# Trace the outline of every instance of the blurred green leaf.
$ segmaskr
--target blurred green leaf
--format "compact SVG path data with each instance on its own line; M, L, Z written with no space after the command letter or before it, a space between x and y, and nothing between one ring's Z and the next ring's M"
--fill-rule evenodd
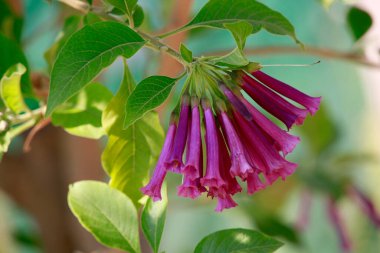
M239 49L242 50L244 49L247 37L252 33L253 29L252 25L249 23L245 21L237 21L239 22L223 24L229 31L230 31L234 38L236 42Z
M103 20L102 18L95 14L91 12L87 13L84 17L83 15L83 24L86 25L90 25L98 22L102 22Z
M143 8L139 5L136 5L133 15L134 27L136 27L136 28L142 25L142 24L144 20L145 16Z
M120 23L109 21L99 22L86 26L72 35L67 41L60 52L54 65L51 76L50 90L46 115L50 115L58 106L77 93L97 76L103 68L108 67L119 55L128 58L135 54L144 44L145 42L138 34L128 27Z
M230 23L235 23L239 21L244 21L252 25L252 33L257 33L263 28L271 33L281 35L287 35L293 38L298 43L300 43L296 37L294 28L290 22L280 13L269 8L263 4L253 0L209 0L191 22L178 30L185 30L198 27L206 27L225 28L225 24Z
M166 76L151 76L141 81L133 91L128 98L126 106L126 115L124 125L125 128L127 128L150 111L157 107L165 101L177 80Z
M32 90L30 81L27 61L22 50L17 44L17 43L6 37L0 33L0 77L3 76L6 71L12 66L19 63L23 64L27 70L21 79L22 86L21 87L22 93L27 96L32 96Z
M0 92L2 100L5 106L9 109L16 114L24 113L30 110L25 103L23 97L21 90L21 83L20 85L22 75L26 73L26 67L19 63L9 68L1 79L0 82Z
M112 97L111 91L101 84L94 83L87 86L76 95L70 99L55 111L52 115L52 122L54 125L63 127L70 134L88 138L97 139L104 135L105 133L102 126L102 114Z
M364 10L357 7L351 7L347 15L347 21L349 25L350 29L355 40L359 40L371 27L373 22L371 16Z
M181 42L180 49L180 53L182 57L186 62L191 63L193 60L193 55L191 51L183 44Z
M166 191L166 187L165 186L162 196L162 200L154 202L151 198L148 198L141 215L141 223L142 229L147 240L152 248L154 253L158 253L161 239L164 228L166 216L167 203L168 203Z
M205 237L196 247L194 253L229 253L233 252L240 253L269 253L273 252L282 246L284 244L274 239L254 230L242 229L228 229L226 230L219 231Z
M259 230L268 235L273 236L281 237L293 243L299 243L299 238L297 233L295 229L292 227L286 224L277 217L273 216L267 216L265 217L257 217L255 220L257 226Z
M118 92L111 101L103 113L103 126L109 136L107 145L102 155L102 163L104 167L111 179L110 182L111 186L121 190L129 196L136 205L138 205L138 201L142 196L140 189L147 178L149 170L159 153L163 140L163 131L160 125L158 115L152 112L147 113L144 117L133 124L126 130L123 129L125 114L125 105L129 95L135 87L135 83L126 63L125 64L124 77Z
M0 33L1 33L7 37L19 43L20 43L22 28L23 23L23 19L15 14L9 7L5 0L0 0Z
M338 136L338 130L334 123L329 116L325 108L322 106L316 114L312 117L307 118L304 124L300 130L306 138L308 138L310 146L314 154L318 155L322 152L328 148L337 140Z
M131 200L124 194L117 190L110 187L105 183L93 181L81 181L70 186L68 197L69 207L80 222L99 242L107 246L124 250L128 252L135 253L141 252L139 242L138 221L137 212Z
M81 17L79 16L70 16L65 20L64 25L56 40L56 42L45 52L44 57L49 65L51 69L58 53L71 35L79 29L81 21Z

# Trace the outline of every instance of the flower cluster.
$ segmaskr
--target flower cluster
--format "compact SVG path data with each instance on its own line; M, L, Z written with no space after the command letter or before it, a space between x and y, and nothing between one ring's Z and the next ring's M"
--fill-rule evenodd
M313 114L317 111L320 103L320 98L311 97L284 83L275 79L259 70L255 70L251 74L241 71L230 74L235 78L229 80L214 78L216 81L207 88L205 92L200 92L198 87L194 88L195 92L184 93L181 100L179 116L173 113L163 148L150 182L142 189L143 193L150 196L155 200L161 200L161 186L168 171L183 174L183 180L182 185L178 187L178 195L191 198L196 198L205 192L209 196L218 200L216 211L237 206L232 196L242 191L239 181L246 182L248 194L252 194L272 184L279 178L283 180L295 171L297 164L285 160L286 155L293 151L300 139L288 133L269 119L251 104L242 94L241 89L263 109L284 123L288 130L294 125L302 124L308 113ZM297 107L288 100L296 102L304 108Z

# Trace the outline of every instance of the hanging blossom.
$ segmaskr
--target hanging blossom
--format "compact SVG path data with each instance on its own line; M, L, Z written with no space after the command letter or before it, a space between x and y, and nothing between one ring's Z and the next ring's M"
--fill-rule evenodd
M143 193L152 197L155 201L161 199L161 187L167 172L179 173L183 175L182 185L178 186L178 195L193 199L205 194L209 197L217 199L217 211L238 206L232 197L243 190L239 182L245 182L247 194L252 194L272 184L280 178L284 180L293 173L298 165L287 160L286 155L292 152L301 139L288 133L289 129L294 125L301 125L308 114L314 115L319 107L320 97L311 97L288 85L256 69L250 73L241 70L228 72L213 68L207 64L199 64L194 67L193 75L186 82L180 104L173 113L163 148L155 169L149 183L141 189ZM285 124L286 131L273 122L257 108L249 102L248 96L259 105L264 110ZM242 91L249 95L244 97Z

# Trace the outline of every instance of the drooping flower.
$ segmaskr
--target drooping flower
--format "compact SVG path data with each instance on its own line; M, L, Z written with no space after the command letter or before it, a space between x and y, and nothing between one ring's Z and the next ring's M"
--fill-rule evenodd
M295 172L297 164L287 160L285 156L293 151L300 140L297 136L293 136L269 119L246 98L246 94L265 110L284 123L289 130L295 124L302 124L308 113L313 114L319 109L320 98L311 97L282 82L267 75L260 71L255 71L250 74L246 74L242 71L226 71L219 69L214 69L209 65L203 70L201 66L197 64L194 76L203 73L202 78L189 78L184 87L184 94L181 101L178 121L173 121L169 128L163 149L152 178L148 185L142 189L145 194L152 196L155 200L160 199L160 189L167 171L183 174L182 184L178 188L178 195L183 197L198 198L204 191L208 197L217 198L217 205L215 211L219 212L223 210L237 206L233 196L242 191L238 179L246 183L247 194L252 194L272 184L280 178L284 180ZM305 108L298 107L287 100L292 100ZM246 93L243 97L243 89Z
M169 127L163 147L155 169L149 183L144 187L140 190L146 195L152 197L154 201L160 200L162 199L161 194L161 188L165 177L167 173L167 168L164 163L169 156L172 150L174 138L176 131L177 127L174 119L172 121Z

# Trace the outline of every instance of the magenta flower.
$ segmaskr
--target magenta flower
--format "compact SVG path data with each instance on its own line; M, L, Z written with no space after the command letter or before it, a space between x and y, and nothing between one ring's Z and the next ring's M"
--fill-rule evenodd
M182 158L184 151L186 143L188 126L189 114L189 100L186 96L182 99L182 103L177 132L175 136L173 148L170 158L166 161L166 165L170 171L177 173L180 173L181 170L183 165Z
M224 75L210 75L208 80L212 83L198 83L191 81L186 87L180 106L178 126L174 120L170 125L164 146L151 180L148 185L142 188L143 193L152 197L156 200L161 198L160 191L162 183L168 171L183 174L182 184L178 188L178 195L194 199L206 192L207 196L218 199L215 211L219 212L223 210L237 206L232 196L242 191L238 178L247 183L247 194L252 194L272 184L280 178L284 180L295 172L297 164L286 160L285 156L293 151L300 139L290 134L278 126L252 105L241 93L241 88L258 104L265 110L284 123L289 130L293 124L302 124L308 113L313 114L318 110L320 98L311 97L259 71L253 72L251 76L238 71L232 74L224 72L232 77L218 79ZM292 100L305 108L298 108L286 99ZM233 81L236 76L241 76L237 83ZM186 148L185 163L182 159Z
M282 95L298 103L306 108L313 115L318 111L321 99L320 97L313 97L309 96L290 86L264 73L260 71L256 71L251 73L255 78L270 88Z
M207 157L206 167L206 171L205 175L201 180L201 185L205 187L212 188L209 190L214 197L217 192L221 191L221 187L225 187L226 183L222 178L220 174L220 167L219 158L217 129L212 109L207 102L203 102L203 106L205 121L206 134L205 134Z
M173 146L174 137L176 132L176 125L174 121L170 125L167 134L162 150L155 169L151 179L149 183L144 187L140 190L146 195L152 197L154 201L160 200L162 199L161 194L161 188L165 177L167 172L167 169L165 165L165 161L169 156Z

